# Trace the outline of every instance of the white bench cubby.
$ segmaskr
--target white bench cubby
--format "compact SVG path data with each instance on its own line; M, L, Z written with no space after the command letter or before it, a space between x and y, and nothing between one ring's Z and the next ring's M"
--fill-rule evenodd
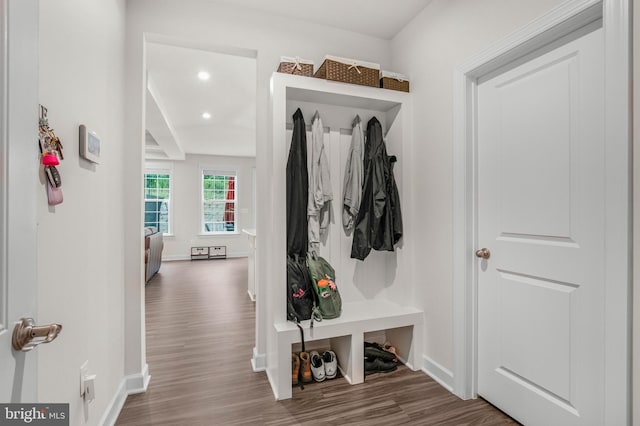
M423 333L423 313L419 309L398 306L390 302L379 300L369 301L345 303L343 315L337 319L315 322L312 329L308 320L302 322L307 350L318 340L328 340L328 344L323 345L324 348L333 350L336 354L340 371L346 380L352 384L364 383L364 343L367 333L384 331L385 339L393 344L401 361L415 371L420 361L421 340ZM279 399L287 399L291 397L291 360L289 354L300 340L300 331L292 321L274 324L278 341L278 353L287 355L279 357L278 378L278 388L273 390Z

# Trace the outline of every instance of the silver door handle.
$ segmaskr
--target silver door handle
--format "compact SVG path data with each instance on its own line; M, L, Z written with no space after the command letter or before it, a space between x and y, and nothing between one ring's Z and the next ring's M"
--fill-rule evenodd
M22 318L20 322L16 323L13 331L12 342L13 350L26 352L43 343L48 343L54 340L59 334L62 328L61 324L53 324L42 326L36 326L33 318Z
M487 248L481 248L475 252L476 257L484 259L489 259L491 255L491 253L489 249Z

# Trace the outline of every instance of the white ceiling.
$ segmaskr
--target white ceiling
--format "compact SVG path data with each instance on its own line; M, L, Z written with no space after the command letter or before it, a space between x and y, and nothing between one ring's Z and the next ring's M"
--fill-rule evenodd
M183 160L186 154L198 154L240 156L255 156L256 114L256 60L251 55L237 56L233 52L221 53L158 43L147 43L147 75L148 79L146 123L146 158ZM429 0L208 0L213 2L235 7L252 9L360 33L384 39L391 39L418 13L432 1ZM209 81L200 81L197 77L198 72L203 70L212 73ZM212 115L208 121L201 116L206 111Z
M256 60L252 58L155 43L147 43L147 130L162 150L147 147L147 158L161 158L184 159L184 153L218 155L255 156L256 90ZM212 75L208 81L201 81L197 76L200 71L207 71ZM201 118L205 111L211 115L210 119Z
M384 39L391 39L414 17L432 1L430 0L269 0L211 0L209 1L240 7L244 7L315 23L347 30Z

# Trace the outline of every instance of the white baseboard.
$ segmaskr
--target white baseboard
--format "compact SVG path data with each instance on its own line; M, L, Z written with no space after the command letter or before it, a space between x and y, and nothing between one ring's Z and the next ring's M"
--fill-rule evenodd
M237 252L235 253L231 253L226 257L229 258L234 258L249 257L249 252Z
M253 356L251 360L251 364L254 372L258 372L265 371L266 369L266 358L265 354L261 354L257 353L257 351L255 347L253 349Z
M116 422L128 395L126 391L126 381L127 380L123 379L120 384L115 394L110 402L107 407L98 425L109 426L113 426Z
M278 391L274 384L275 384L275 380L273 378L271 374L271 370L265 368L264 371L265 371L267 375L268 381L272 389L273 395L275 396L275 400L279 400L279 396Z
M190 256L188 255L163 255L162 257L162 261L164 262L179 261L186 260L190 260Z
M453 373L428 357L423 355L423 367L422 371L433 379L450 392L453 393Z
M146 392L150 380L150 376L148 370L148 366L146 363L142 373L126 376L123 378L115 394L106 409L99 423L98 424L105 426L114 426L119 415L126 401L128 395Z
M145 365L141 373L128 376L125 377L127 394L129 395L146 392L151 376L149 375L148 364Z
M163 254L162 261L164 262L191 260L191 259L190 255L168 255L164 256ZM235 253L231 253L227 254L227 258L236 258L247 257L249 256L249 252L239 252ZM214 260L216 259L212 259L210 260Z

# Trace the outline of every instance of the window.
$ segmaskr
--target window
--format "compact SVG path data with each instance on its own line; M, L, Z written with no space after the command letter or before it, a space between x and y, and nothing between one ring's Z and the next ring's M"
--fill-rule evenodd
M202 213L203 233L232 233L236 232L236 205L237 201L236 194L236 176L235 172L226 172L207 170L203 170L202 179Z
M144 178L144 194L145 200L144 227L154 226L158 231L169 235L171 230L170 224L171 182L171 172L168 170L146 170Z

